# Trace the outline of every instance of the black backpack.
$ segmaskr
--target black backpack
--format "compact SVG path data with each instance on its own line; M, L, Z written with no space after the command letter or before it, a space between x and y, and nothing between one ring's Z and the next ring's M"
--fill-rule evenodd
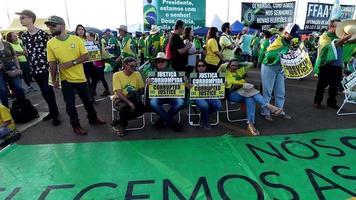
M17 99L15 100L14 100L11 107L10 112L15 123L25 123L30 121L36 118L39 118L39 115L37 110L36 109L28 99L25 99L21 100Z

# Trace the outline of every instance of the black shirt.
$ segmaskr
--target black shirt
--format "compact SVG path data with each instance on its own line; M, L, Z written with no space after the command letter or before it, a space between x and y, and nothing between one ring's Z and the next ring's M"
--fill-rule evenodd
M32 35L28 32L24 33L22 36L22 40L25 47L28 52L28 60L31 67L32 71L33 74L37 74L48 73L49 63L48 65L46 49L47 43L49 39L49 34L44 31L40 29L39 28L38 32L33 35Z
M172 67L175 71L186 71L186 67L188 60L188 51L183 54L180 54L177 49L181 49L185 47L185 45L183 41L179 35L175 33L173 33L170 40L170 49L172 57L171 59Z

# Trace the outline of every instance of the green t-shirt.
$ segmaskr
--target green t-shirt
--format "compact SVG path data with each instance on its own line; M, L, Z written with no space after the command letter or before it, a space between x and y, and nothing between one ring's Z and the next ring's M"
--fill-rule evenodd
M114 57L118 57L120 54L120 44L116 36L113 35L113 36L109 38L108 43L109 46L112 46L112 48L108 50L110 54L112 54Z
M13 48L15 52L23 52L24 50L21 44L21 43L18 42L17 44L11 43L11 45ZM27 60L25 56L23 55L19 55L18 57L17 55L19 62L27 62Z

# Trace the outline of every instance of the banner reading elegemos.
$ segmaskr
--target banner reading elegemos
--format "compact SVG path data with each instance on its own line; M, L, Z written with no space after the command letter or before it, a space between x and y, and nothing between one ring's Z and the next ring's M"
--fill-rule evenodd
M312 72L313 68L313 66L310 59L308 54L305 50L305 49L298 48L297 50L291 50L286 54L281 54L281 64L284 70L285 75L287 78L294 79L298 79L303 78L307 76Z
M163 72L154 72L149 74L150 80L151 78L151 82L149 85L149 98L184 98L185 96L185 86L184 77L185 73L183 72L171 72L165 71Z
M190 84L191 82L192 86L190 89L190 99L223 99L225 95L225 89L224 74L218 73L192 73L190 79Z
M200 28L205 26L206 1L204 0L149 0L144 0L144 30L146 31L150 30L151 25L158 25L162 29L173 30L175 22L179 19L184 21L186 25L195 29Z

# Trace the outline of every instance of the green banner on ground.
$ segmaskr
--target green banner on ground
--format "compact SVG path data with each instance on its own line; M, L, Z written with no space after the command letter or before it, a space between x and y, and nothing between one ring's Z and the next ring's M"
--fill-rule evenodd
M0 153L0 199L47 199L51 200L76 199L151 199L156 200L181 199L209 199L254 200L291 199L312 200L316 199L343 200L356 196L356 128L346 130L329 130L302 134L239 138L227 136L204 138L93 143L46 145L15 145Z
M179 19L184 21L187 27L191 27L194 29L205 27L206 0L144 0L144 6L143 10L144 20L144 30L146 31L150 30L151 25L158 25L162 29L170 30L174 29L175 22Z

